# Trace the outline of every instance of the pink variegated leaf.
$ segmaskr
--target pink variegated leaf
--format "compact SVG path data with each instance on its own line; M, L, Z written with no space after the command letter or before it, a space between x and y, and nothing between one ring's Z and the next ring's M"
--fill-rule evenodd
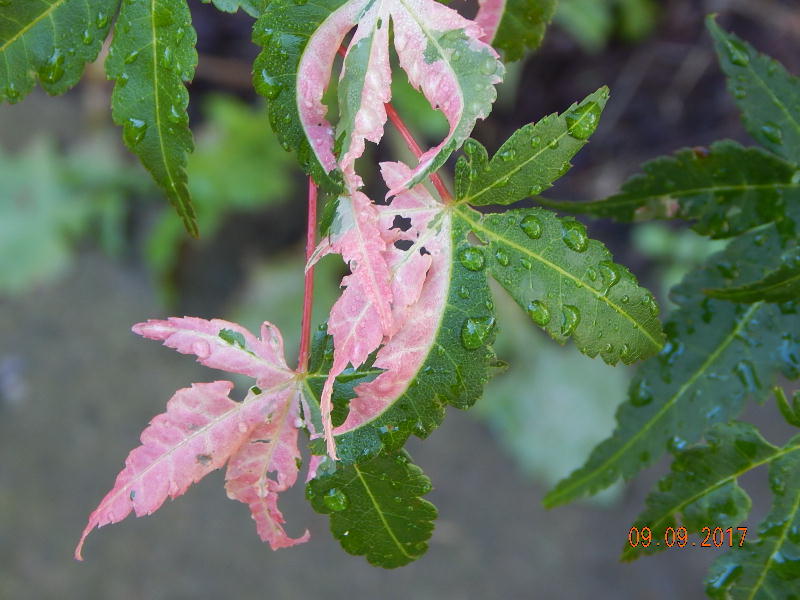
M331 457L336 458L330 418L333 380L350 364L358 366L364 363L369 356L393 330L391 276L384 254L386 247L379 228L377 209L363 193L356 191L349 197L340 198L329 241L323 242L327 251L341 254L352 272L341 281L345 289L332 308L328 322L328 329L334 340L335 349L333 363L324 390L321 404L322 424Z
M478 398L488 377L488 366L494 356L488 344L492 338L494 319L492 304L485 273L466 269L457 256L468 247L466 226L452 211L434 199L423 185L419 185L396 196L388 207L378 207L382 232L387 241L399 237L425 248L428 262L411 266L420 253L402 253L410 260L397 259L392 248L385 251L392 276L402 275L414 280L413 287L422 281L413 294L409 292L408 303L397 331L385 340L370 368L383 371L369 381L356 386L357 397L349 400L349 412L343 424L334 429L337 458L345 462L353 462L384 449L398 448L412 432L424 437L441 423L446 403L465 409ZM381 164L384 177L389 186L408 177L411 169L399 163ZM327 390L323 387L306 390L317 395L311 399L323 404ZM478 344L471 338L467 348L462 339L464 328L477 334ZM396 223L404 229L401 236L390 227ZM417 275L427 267L424 278Z
M381 233L388 246L384 254L389 268L393 302L392 306L394 326L389 337L393 336L405 322L409 310L417 303L433 259L431 252L425 245L437 235L436 223L441 219L442 206L423 186L419 185L394 197L390 205L380 205L376 207L379 213ZM411 170L403 163L387 163L380 164L383 177L388 186L392 187L409 178Z
M113 487L90 516L75 552L75 557L80 560L82 547L87 536L94 528L121 521L133 511L138 516L149 515L158 509L167 498L175 498L183 494L189 486L223 465L249 438L252 430L267 419L272 408L271 398L292 383L288 379L276 389L265 391L259 394L251 393L245 401L238 403L228 398L234 384L224 381L194 385L176 392L168 403L166 412L155 417L141 435L141 445L130 453Z
M283 528L284 518L277 505L278 495L296 483L301 457L298 447L298 412L297 391L290 387L274 403L275 408L271 413L268 421L261 423L252 429L247 440L229 460L226 476L226 488L229 498L245 503L249 506L260 537L263 541L268 542L273 550L306 542L309 538L308 530L298 538L290 538ZM273 478L269 477L270 472L277 475Z
M486 117L496 96L494 85L501 81L504 69L494 50L480 39L482 33L479 26L435 0L324 0L308 7L304 0L274 0L256 27L256 31L269 31L269 37L256 36L266 46L256 66L257 81L268 82L259 89L275 102L271 114L274 128L289 147L298 147L301 163L317 165L311 172L331 172L336 166L333 161L334 129L326 119L327 109L321 100L329 82L335 52L351 28L357 28L347 49L339 84L340 115L335 135L342 148L338 165L344 173L348 190L360 188L361 179L355 172L355 162L363 153L366 140L376 143L382 138L387 115L383 105L391 98L391 70L389 62L389 26L393 27L395 49L412 85L421 91L433 107L443 113L450 126L448 135L434 147L425 152L407 180L391 191L394 195L402 187L410 187L441 166L469 135L477 119Z
M282 335L275 326L267 322L262 325L260 339L238 324L219 319L208 320L192 317L171 317L166 320L151 320L136 325L132 328L135 333L147 338L161 341L167 346L185 354L195 354L199 362L209 367L250 376L256 379L258 386L269 387L292 376L292 372L285 363Z

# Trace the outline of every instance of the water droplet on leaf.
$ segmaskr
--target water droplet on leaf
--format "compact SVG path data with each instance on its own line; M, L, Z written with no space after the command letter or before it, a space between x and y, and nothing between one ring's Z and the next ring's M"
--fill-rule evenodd
M581 140L588 139L594 132L598 125L601 113L601 110L598 104L592 101L577 107L566 115L566 120L569 133L575 138Z
M584 252L588 246L588 239L585 226L581 223L577 221L566 220L562 222L562 239L567 247L577 252Z
M323 502L326 508L333 511L338 512L346 509L349 505L349 501L346 495L340 490L336 488L331 488L323 497Z
M540 219L533 215L528 215L520 221L520 226L526 235L531 239L539 239L542 234L542 225Z
M497 248L495 252L495 257L498 263L502 266L507 267L510 263L510 257L506 250L502 248Z
M749 51L745 45L737 40L729 39L725 41L725 47L729 58L733 64L740 66L747 66L750 61Z
M464 267L472 271L479 271L483 269L485 264L485 258L482 251L478 248L474 247L468 247L461 250L459 254L459 260Z
M527 311L533 322L542 327L546 326L551 321L551 315L549 310L544 303L538 300L535 300L528 304Z
M42 67L39 72L39 75L42 81L46 83L53 84L57 83L64 76L64 64L65 58L59 49L56 49L46 63Z
M461 340L464 347L469 350L472 350L480 348L494 328L495 320L491 315L487 317L481 317L467 318L462 325L461 334Z
M134 118L130 118L125 124L123 130L123 136L127 144L132 147L138 145L145 137L147 129L147 124L142 120Z
M580 321L580 312L578 308L572 305L566 304L562 306L562 315L561 334L564 336L570 336L574 332Z
M783 140L783 133L780 127L776 124L772 122L767 122L761 127L761 131L765 138L771 142L777 144L781 144Z

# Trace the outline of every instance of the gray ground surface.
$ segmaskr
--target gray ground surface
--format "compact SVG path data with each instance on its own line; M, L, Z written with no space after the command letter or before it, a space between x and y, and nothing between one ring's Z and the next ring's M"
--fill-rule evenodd
M522 479L485 429L467 415L451 410L443 427L424 444L412 444L411 452L436 485L429 497L440 509L440 519L428 554L415 564L392 572L370 567L363 559L345 554L328 532L326 519L310 511L299 488L282 500L293 533L309 527L313 538L307 545L274 553L257 539L245 506L226 499L218 472L149 518L129 520L97 531L89 539L83 564L73 561L70 555L88 514L110 486L128 451L138 443L138 434L176 388L214 378L216 373L195 364L192 360L130 334L125 325L161 314L152 292L138 275L95 256L85 256L67 279L55 287L12 301L0 300L0 359L4 402L0 410L0 599L132 599L369 598L474 599L493 598L580 599L584 598L687 599L702 597L700 581L716 549L685 549L624 566L616 561L631 519L641 505L647 482L638 480L612 510L574 505L548 512L539 506L544 490Z

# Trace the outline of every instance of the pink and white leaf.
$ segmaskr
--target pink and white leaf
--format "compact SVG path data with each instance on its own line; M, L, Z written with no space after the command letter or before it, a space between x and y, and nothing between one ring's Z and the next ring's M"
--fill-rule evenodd
M334 360L324 387L321 402L322 423L331 457L336 457L330 418L333 381L349 364L359 367L393 330L391 276L384 254L386 245L382 238L376 208L363 193L356 191L348 198L340 198L328 249L341 254L351 269L351 274L343 278L342 283L346 288L332 308L328 322L328 330L334 341Z
M442 216L437 228L437 233L426 242L425 247L430 253L431 264L417 301L407 313L399 331L378 351L374 366L385 371L372 380L356 387L357 397L351 400L349 413L344 423L335 429L336 436L355 429L382 413L404 393L432 350L446 306L450 282L451 241L450 236L450 216L442 212Z
M405 321L408 313L417 302L432 262L432 256L426 245L436 234L436 228L431 223L441 215L442 205L432 196L424 186L419 185L396 195L389 206L377 206L380 216L381 231L388 246L385 254L390 271L393 302L392 308L395 327L392 331L393 336ZM388 186L392 187L409 178L411 171L405 164L397 162L385 162L380 165L383 178ZM412 245L406 249L397 248L394 243L402 240Z
M334 130L326 118L327 108L321 100L329 84L335 57L347 33L352 29L368 0L350 0L329 15L310 37L299 62L297 73L297 104L301 123L312 150L317 156L323 167L329 172L338 166L333 152L334 142Z
M355 162L365 151L365 139L377 144L382 139L387 115L384 105L391 100L391 83L392 79L388 42L389 20L388 2L375 2L359 22L345 56L339 87L340 119L337 130L345 135L343 146L345 150L339 162L349 189L361 188L362 180L355 172Z
M394 31L394 41L401 68L406 72L411 85L420 90L432 106L443 113L450 126L449 134L436 146L423 153L407 180L390 188L390 196L398 193L401 188L409 188L420 182L430 173L441 167L452 153L470 134L476 121L487 117L496 98L495 85L502 80L504 68L493 48L480 40L483 32L478 25L460 15L455 11L433 0L405 0L393 4L392 16Z
M507 0L478 0L479 8L475 18L475 23L481 28L482 32L480 39L487 44L491 44L495 37L506 8Z
M171 317L166 320L151 320L136 325L132 328L134 332L147 338L161 341L167 346L185 354L195 354L199 363L210 367L250 376L256 379L259 386L268 387L293 376L285 361L282 335L275 326L267 322L262 325L260 339L238 324L219 319L208 320L192 317Z
M167 498L175 498L183 494L188 487L225 463L249 437L254 427L265 421L270 411L269 394L251 395L244 402L238 403L230 399L229 394L233 387L231 382L217 381L212 383L195 384L191 387L178 390L168 403L166 412L155 417L141 435L142 444L131 452L125 462L125 468L118 474L114 486L91 514L75 551L75 558L82 560L81 552L85 539L94 528L121 521L134 511L137 516L149 515L158 509Z
M357 27L347 50L339 84L341 116L335 137L345 136L339 165L343 170L347 191L358 189L363 183L355 171L355 161L363 154L366 139L377 144L382 137L387 116L383 105L391 99L391 69L389 61L388 38L389 21L394 28L394 41L401 68L407 72L410 83L424 95L432 107L442 112L450 125L449 134L435 146L424 153L408 179L390 190L391 195L417 184L431 172L442 166L450 155L469 135L476 121L487 116L496 97L494 86L502 80L504 69L495 51L481 39L483 32L480 26L435 0L350 0L330 15L312 35L301 58L297 74L297 101L302 125L311 146L327 170L335 167L333 129L325 118L327 110L321 101L329 82L335 52L350 28Z
M226 476L226 488L229 498L248 504L259 535L263 541L268 542L273 550L306 542L309 538L308 530L298 538L289 537L283 528L284 518L277 505L279 494L295 484L298 474L298 466L301 456L298 447L298 406L296 389L288 388L273 404L274 408L267 422L260 423L250 431L249 437L229 461ZM274 478L269 477L269 473L276 473Z

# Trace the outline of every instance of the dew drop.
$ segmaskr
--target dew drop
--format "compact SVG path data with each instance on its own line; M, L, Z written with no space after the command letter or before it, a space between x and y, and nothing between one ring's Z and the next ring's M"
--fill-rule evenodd
M621 271L619 266L609 261L603 261L598 264L598 268L605 286L605 294L607 295L611 288L618 283L621 277Z
M562 308L562 313L561 334L564 336L569 336L573 334L580 321L580 310L574 305L565 304Z
M485 258L482 251L478 248L474 247L468 247L461 250L459 254L459 260L464 267L472 271L479 271L483 269L485 264Z
M282 85L277 82L276 79L269 75L266 69L262 69L260 74L261 82L260 91L266 98L271 100L276 98L282 89Z
M755 368L752 362L748 360L741 360L735 365L734 370L735 373L741 382L750 392L754 392L761 388L760 382L758 379Z
M509 162L513 160L516 156L516 152L513 148L509 148L498 153L500 159L505 162Z
M481 72L486 75L490 75L495 74L498 68L498 63L496 59L490 56L486 58L481 66Z
M64 76L64 64L65 58L59 49L56 49L46 63L41 68L39 71L39 75L42 81L46 83L53 84L57 83Z
M780 127L776 124L772 122L767 122L761 127L761 131L765 138L771 142L777 144L781 144L783 140L783 133Z
M531 270L532 269L532 265L531 261L525 258L521 258L520 261L520 265L527 270Z
M725 47L729 58L733 64L740 66L747 66L750 62L750 56L747 47L742 43L737 40L730 39L725 41Z
M175 124L179 124L183 122L187 119L186 113L179 110L176 105L172 104L167 114L167 117L169 121Z
M323 497L323 502L326 508L332 511L338 512L346 509L349 505L349 501L346 495L340 490L336 488L331 488Z
M533 136L531 139L530 143L532 148L536 149L540 146L541 146L542 141L540 136Z
M495 257L498 263L502 266L507 267L510 263L510 257L507 251L500 247L495 250Z
M464 347L469 350L474 350L480 348L494 328L495 320L491 315L487 317L475 317L467 318L462 325L461 334L461 341Z
M651 403L653 399L653 394L646 380L641 379L631 387L630 402L633 406L640 407L645 406Z
M19 91L12 82L5 90L6 97L11 104L15 103L19 101L21 95Z
M168 69L172 66L173 62L173 51L171 47L168 46L164 48L161 57L160 62L163 67Z
M572 137L581 140L587 139L593 134L597 127L600 119L601 110L598 104L592 101L577 107L566 115L566 120L568 131Z
M588 246L588 239L585 226L578 221L566 220L562 222L562 239L567 247L576 252L584 252Z
M467 155L471 157L479 152L479 143L475 140L469 137L465 142L463 146L463 150Z
M139 51L132 51L127 55L125 56L124 61L125 64L130 64L134 63L137 59L139 55Z
M123 137L127 144L131 147L138 145L145 137L147 130L147 124L142 120L134 118L129 118L125 124L123 130Z
M94 37L90 30L89 29L85 29L82 34L82 40L83 44L88 46L89 45L94 41Z
M95 20L95 24L98 29L103 29L107 26L109 22L109 18L107 14L103 12L98 12Z
M742 565L737 563L731 563L724 566L723 570L707 581L705 590L709 598L716 600L723 600L730 597L728 591L730 587L741 575L743 571Z
M549 310L545 304L537 299L528 304L527 310L528 314L533 322L542 327L546 326L551 321L551 315Z
M529 196L537 196L543 191L543 187L539 185L534 185L530 188L529 192Z
M531 239L539 239L542 234L542 225L540 219L533 215L527 215L520 221L520 226L525 234Z
M554 150L558 148L559 144L559 139L555 138L548 144L548 148L552 150Z
M470 297L470 293L469 289L465 286L462 285L459 290L458 295L463 299L467 299Z

